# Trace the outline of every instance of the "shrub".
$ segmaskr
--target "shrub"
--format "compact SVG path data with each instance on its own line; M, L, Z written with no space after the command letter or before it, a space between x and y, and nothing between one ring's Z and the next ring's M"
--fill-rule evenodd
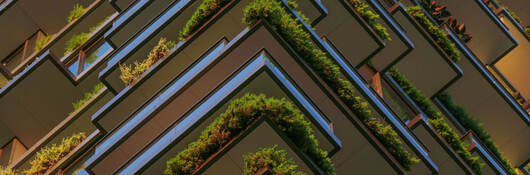
M59 145L52 144L51 146L43 148L37 152L36 156L30 163L32 167L23 173L30 175L35 175L44 174L57 163L79 145L86 137L85 133L79 133L67 138L64 138Z
M67 19L68 23L70 23L75 20L79 18L82 14L84 14L87 9L81 5L79 4L75 4L73 9L71 10L69 15Z
M187 37L193 32L196 30L204 23L208 20L227 4L231 1L229 0L204 0L199 6L192 16L191 17L186 23L185 27L179 32L179 40L182 40Z
M385 126L379 122L376 118L372 116L371 112L368 107L370 105L354 94L354 88L351 82L343 79L338 65L313 43L309 33L303 30L302 25L293 17L282 8L280 2L273 0L256 0L244 9L244 15L243 22L250 26L256 24L260 19L264 19L271 24L272 28L279 33L301 58L307 62L310 67L314 70L339 97L361 120L387 149L400 163L406 170L410 170L411 166L419 161L418 159L411 157L409 152L404 148L401 141L394 130L389 125Z
M422 25L439 46L445 51L452 60L456 62L459 61L460 57L460 52L456 49L455 45L448 37L444 30L443 30L439 27L435 25L427 18L423 12L423 10L418 6L413 6L411 7L407 7L407 9L408 13L416 19L420 25Z
M447 123L442 116L440 112L438 112L431 101L407 79L404 75L400 73L396 67L392 67L388 72L392 77L398 84L425 114L429 117L428 121L434 129L456 152L471 168L476 174L481 174L481 168L483 165L478 161L478 157L472 155L467 149L467 145L462 141L460 139L458 135Z
M502 164L508 169L510 174L517 175L517 172L505 157L503 157L496 144L492 140L490 135L487 131L483 129L482 124L478 120L474 119L470 116L468 114L465 109L461 106L454 103L449 93L445 91L436 96L445 106L448 110L459 122L465 129L470 129L476 133L478 138L482 141L482 143L486 145L486 147L500 159Z
M64 55L66 55L71 52L75 50L76 48L80 46L84 43L89 39L90 33L83 33L85 32L76 35L73 35L66 43Z
M66 43L64 55L66 55L71 52L73 51L78 47L85 43L89 38L92 32L93 33L95 31L108 20L111 16L107 16L106 18L98 23L94 26L90 28L88 33L83 32L79 34L73 35Z
M37 40L34 48L34 52L37 52L44 48L48 42L49 42L52 37L53 39L54 34L53 34L46 36L42 37Z
M72 103L74 110L75 111L85 104L87 102L94 96L97 95L100 90L103 89L104 85L102 83L98 83L93 89L92 92L88 92L84 94L84 98L76 102Z
M18 172L7 167L0 166L0 175L20 175L22 174Z
M158 43L150 52L147 58L141 62L134 61L134 67L131 65L120 65L120 69L121 73L120 78L126 85L131 85L136 82L137 79L155 63L159 60L165 56L170 53L170 49L174 47L176 43L172 41L168 41L167 42L165 38L161 38Z
M287 159L287 154L285 150L278 150L276 145L272 146L274 147L260 149L257 153L250 153L244 156L244 175L254 175L260 170L264 168L270 168L275 174L292 175L305 175L305 173L296 170L298 167L292 159Z
M530 35L530 26L526 26L525 29L524 29L527 35Z
M359 12L363 19L368 22L370 26L374 29L381 38L386 41L391 41L391 40L390 36L385 27L384 27L379 23L377 21L380 17L379 15L375 14L363 0L349 0L349 1L353 6L357 12Z
M319 148L319 146L309 122L305 118L302 112L285 99L280 99L268 98L263 95L246 94L239 98L231 101L226 111L221 114L202 132L200 137L197 141L190 143L186 149L178 153L177 156L167 162L166 174L190 174L195 171L211 156L232 139L248 127L252 122L261 117L267 117L283 132L292 140L295 145L321 168L325 172L329 175L335 174L332 162L327 156L327 152Z

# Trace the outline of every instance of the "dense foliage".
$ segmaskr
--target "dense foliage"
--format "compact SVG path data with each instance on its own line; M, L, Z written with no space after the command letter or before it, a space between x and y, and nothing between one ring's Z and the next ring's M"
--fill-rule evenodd
M76 102L72 103L74 110L75 111L81 107L87 102L94 96L98 94L101 89L103 89L104 85L101 83L99 83L95 86L94 86L93 90L84 94L84 98Z
M313 132L310 122L306 120L302 112L298 109L286 99L280 99L268 98L263 95L246 94L239 98L231 101L226 111L219 115L201 134L200 138L196 141L190 143L186 149L180 152L173 158L167 162L166 174L191 174L195 171L211 156L219 150L232 139L248 127L252 122L261 117L267 117L284 133L290 138L295 145L321 168L327 175L334 175L334 167L325 150L321 150Z
M478 161L478 157L472 155L467 149L467 145L462 141L460 139L457 133L450 127L442 116L440 112L438 112L433 103L419 90L402 74L398 70L397 68L393 67L388 72L392 77L398 84L416 104L429 118L428 120L430 124L435 130L456 152L471 168L476 174L481 174L481 168L483 165Z
M386 41L391 41L390 35L387 31L385 27L384 27L377 21L380 17L379 15L375 14L363 0L349 0L349 1L353 6L357 12L359 12L362 18L366 21L367 21L369 25L373 28L382 39Z
M444 30L443 30L439 27L435 25L427 18L423 12L423 10L418 6L413 6L411 7L407 7L407 10L410 15L414 17L419 24L423 26L434 40L448 55L453 61L457 62L460 58L460 52L456 49L455 45L448 37Z
M508 169L510 174L517 175L516 171L506 158L503 157L496 144L492 140L490 135L487 131L483 129L482 124L478 120L474 119L470 116L468 114L465 109L461 106L454 103L449 93L445 91L436 96L445 106L449 111L459 122L463 127L467 129L471 129L476 135L489 150L493 153L500 159L502 164Z
M278 150L276 145L272 146L274 147L260 149L257 153L250 153L244 156L244 175L254 175L260 170L264 168L270 168L275 174L290 175L305 175L305 173L297 170L298 167L292 159L287 159L287 154L285 150Z
M131 65L120 65L120 69L121 73L120 78L126 85L131 85L135 83L138 78L154 64L164 57L169 54L171 49L177 44L172 41L168 41L167 42L165 38L161 38L158 43L150 52L146 59L140 62L134 61L134 67Z
M73 9L71 10L69 15L67 19L68 23L70 23L75 20L77 19L85 13L87 9L81 5L79 4L75 4Z
M306 61L309 65L328 85L352 110L396 159L406 170L410 170L411 166L419 161L418 159L411 157L409 152L403 147L402 142L395 131L389 125L385 126L376 119L368 108L369 104L354 94L354 87L351 82L342 78L339 66L331 59L319 48L313 43L309 33L303 30L302 25L283 8L278 0L256 0L244 9L244 17L243 22L250 26L255 24L262 19L266 20L286 41L296 52L302 59Z
M182 40L189 36L189 35L200 27L204 22L208 20L214 15L218 12L227 4L232 0L203 0L203 1L191 17L186 23L185 27L179 32L179 40Z
M82 141L86 139L85 133L79 133L67 138L64 138L59 145L53 144L51 146L42 148L38 153L37 151L36 157L30 162L31 168L24 171L24 174L31 175L37 175L44 174L57 163L79 145Z
M525 29L524 29L527 35L530 35L530 26L526 26Z

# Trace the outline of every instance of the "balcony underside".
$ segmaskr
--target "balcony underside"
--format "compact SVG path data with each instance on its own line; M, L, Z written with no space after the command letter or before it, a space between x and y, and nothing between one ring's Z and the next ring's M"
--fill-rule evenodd
M468 0L464 1L458 0L439 0L438 3L445 5L451 13L459 22L466 25L466 33L469 33L473 35L473 39L467 44L472 52L485 64L490 64L496 62L513 49L517 44L517 42L498 19L487 7L482 0Z
M316 32L320 37L324 37L328 40L333 41L334 45L348 61L348 62L355 67L367 61L381 50L384 46L383 41L372 31L368 25L348 4L349 2L342 0L328 0L321 3L328 9L329 14L324 18L314 27Z
M499 87L492 83L492 78L476 58L474 58L467 54L463 54L462 58L458 64L466 74L451 86L447 90L451 95L455 104L460 105L465 108L468 114L484 124L483 128L491 134L493 140L498 146L503 155L515 165L518 165L530 157L530 151L526 148L530 147L530 142L526 139L521 139L530 134L530 129L522 114L512 106L505 95L500 91Z
M520 29L515 22L510 19L503 14L500 18L505 25L518 42L518 46L511 51L494 65L511 83L521 94L523 97L528 98L530 97L530 80L528 76L530 73L530 59L528 59L530 56L530 38L522 31Z
M79 0L61 0L54 3L50 3L46 1L17 0L13 2L14 4L7 8L0 16L0 23L10 25L4 25L0 29L0 38L2 38L2 47L0 47L0 58L4 58L19 46L27 39L38 30L40 29L45 33L52 34L62 29L67 24L67 20L70 10L72 10L75 4L80 4L86 7L92 3L91 1Z
M462 76L462 72L438 46L430 37L428 33L408 14L402 6L399 6L393 13L394 19L401 25L407 36L411 40L415 47L411 52L397 63L396 66L402 74L406 76L419 90L428 97L431 97L448 86Z

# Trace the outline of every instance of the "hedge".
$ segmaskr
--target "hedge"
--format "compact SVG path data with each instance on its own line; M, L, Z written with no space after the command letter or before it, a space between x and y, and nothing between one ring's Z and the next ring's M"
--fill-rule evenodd
M380 16L374 13L369 7L363 0L349 0L349 1L353 6L356 11L360 13L361 17L366 21L367 21L369 25L373 28L382 39L386 41L391 41L390 35L387 31L386 28L381 25L377 20L380 19Z
M528 36L529 34L530 36L530 26L526 26L524 30Z
M53 144L51 146L43 148L37 152L36 157L30 162L31 168L24 171L24 174L33 175L37 175L44 174L57 163L66 156L79 145L82 141L86 139L85 133L79 133L67 138L64 138L59 145Z
M455 45L449 38L444 30L432 23L425 15L423 10L418 6L410 6L412 7L407 7L407 10L410 15L414 17L419 24L424 28L435 41L448 55L452 60L456 62L459 61L460 57L460 52L455 46Z
M445 91L436 96L445 106L448 110L459 122L465 129L470 129L476 133L478 138L482 141L482 143L486 145L486 147L500 159L502 164L508 169L510 174L517 175L517 173L515 169L509 162L505 157L503 157L496 144L492 140L490 135L487 131L483 129L482 124L478 120L474 119L470 116L469 116L464 107L461 106L454 103L449 93Z
M283 132L292 140L295 145L321 168L327 175L335 175L333 164L327 155L326 151L320 148L309 122L305 118L303 114L292 104L285 99L280 99L268 98L263 95L246 94L239 98L231 101L226 111L219 115L201 134L199 139L189 144L187 148L180 152L173 158L167 162L166 174L191 174L197 170L207 159L218 151L232 139L248 127L252 122L261 117L267 117Z
M402 143L397 134L389 125L385 126L376 119L368 108L369 104L354 94L354 88L351 82L342 78L339 66L320 49L313 43L309 33L303 30L301 24L285 10L277 0L256 0L245 8L243 22L250 26L255 24L262 19L266 20L272 27L275 31L279 33L301 58L306 61L309 65L328 85L339 97L343 101L344 101L369 129L406 170L410 170L411 166L419 161L418 159L411 157L409 152L403 147Z
M305 175L305 173L297 170L298 167L292 159L287 159L287 154L285 150L278 150L276 145L272 146L274 147L260 149L257 153L250 153L244 156L244 175L254 175L260 170L265 168L269 168L273 172L276 174L289 175Z
M196 10L191 17L186 23L184 28L179 32L179 40L183 40L196 30L203 24L212 17L231 1L232 0L203 0L203 1Z
M148 70L151 66L170 53L171 48L175 47L176 43L172 41L168 41L167 42L165 38L161 38L158 43L150 52L147 58L140 62L134 61L134 67L131 65L122 65L120 64L119 68L121 72L120 79L127 85L131 85L135 83L138 78L142 76L144 72Z
M481 168L483 165L478 161L478 157L472 155L467 149L467 145L462 141L460 139L457 133L450 127L442 116L440 112L438 112L433 103L419 90L402 74L398 70L396 67L392 67L388 72L389 74L407 94L429 118L428 117L428 121L435 130L456 152L471 168L476 174L481 174Z

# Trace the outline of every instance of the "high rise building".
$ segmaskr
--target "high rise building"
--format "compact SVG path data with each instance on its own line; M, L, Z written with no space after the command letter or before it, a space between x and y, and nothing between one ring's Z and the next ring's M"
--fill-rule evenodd
M530 0L204 0L0 0L0 175L25 174L97 174L328 174L409 174L416 175L439 174L530 175L530 98L530 25Z

